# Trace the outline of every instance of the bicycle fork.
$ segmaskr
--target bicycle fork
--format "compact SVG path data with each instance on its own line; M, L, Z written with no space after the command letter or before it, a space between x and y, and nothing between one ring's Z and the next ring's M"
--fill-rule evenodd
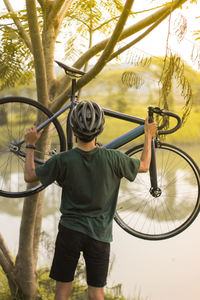
M160 196L162 192L160 188L158 187L157 176L156 156L156 143L155 139L152 139L151 152L151 160L149 172L150 174L150 181L151 185L150 190L149 189L151 195L156 198Z
M156 156L156 150L157 142L154 137L153 139L152 137L151 150L151 159L149 172L150 176L150 180L151 186L149 191L152 196L156 198L160 196L162 192L160 188L158 187L157 174ZM151 107L149 107L148 111L149 117L149 121L150 123L153 122L153 108Z

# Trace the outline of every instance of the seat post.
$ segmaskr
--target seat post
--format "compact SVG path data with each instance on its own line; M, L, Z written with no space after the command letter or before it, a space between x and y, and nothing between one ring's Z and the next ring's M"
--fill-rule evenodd
M69 150L73 148L73 134L70 123L70 118L72 110L75 104L75 96L76 82L76 78L72 78L72 85L71 94L70 101L71 99L71 104L69 112L67 119L66 129L67 135L67 149Z
M69 113L67 119L66 125L67 141L67 146L68 150L72 149L73 147L73 133L70 124L70 118L71 112L75 104L75 100L76 84L76 78L79 78L85 74L86 73L73 67L70 67L56 60L54 61L65 71L66 75L70 77L72 80L71 94L70 98L71 104Z
M72 104L75 100L75 93L76 83L76 79L74 78L72 78L72 83L71 98L71 99Z

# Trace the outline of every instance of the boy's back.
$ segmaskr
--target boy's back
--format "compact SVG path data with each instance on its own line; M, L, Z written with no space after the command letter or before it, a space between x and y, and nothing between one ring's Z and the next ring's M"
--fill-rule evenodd
M56 181L62 186L61 213L61 224L68 228L82 232L98 240L109 242L112 240L112 221L115 211L117 200L120 180L123 176L132 182L135 178L139 168L140 162L129 157L118 151L105 149L97 147L90 151L84 151L78 148L73 149L69 151L61 153L50 159L46 164L36 168L36 173L41 182L46 186Z

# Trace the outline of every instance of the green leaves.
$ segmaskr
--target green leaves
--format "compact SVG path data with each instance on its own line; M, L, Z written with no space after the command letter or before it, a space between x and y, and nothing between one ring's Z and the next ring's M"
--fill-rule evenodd
M7 14L0 17L0 41L1 39L0 48L0 90L3 90L5 88L23 84L27 84L33 79L34 75L34 67L31 53L20 36L17 29L16 29L14 24L11 20L11 15Z
M64 27L68 29L68 40L66 44L66 48L65 50L67 58L70 52L70 56L77 56L77 48L79 48L79 55L92 46L92 43L94 34L98 35L110 35L118 19L123 8L123 0L108 0L104 1L96 0L90 0L80 1L74 0L71 7L68 12L64 21ZM74 32L76 32L79 38L74 39ZM71 27L73 29L70 34Z
M1 40L0 51L0 91L6 87L13 87L17 84L27 84L31 81L34 76L33 63L30 56L30 51L26 47L21 39L13 39L9 37L12 37L11 32L9 32L9 36L5 37Z

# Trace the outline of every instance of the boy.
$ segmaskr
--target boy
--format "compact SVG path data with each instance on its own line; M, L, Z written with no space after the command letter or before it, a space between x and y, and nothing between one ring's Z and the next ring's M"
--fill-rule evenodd
M103 300L109 262L110 246L112 239L112 225L115 212L119 187L121 178L124 177L131 181L134 180L138 172L147 172L149 168L151 157L151 139L155 136L157 129L155 122L149 124L147 118L145 122L145 139L143 152L140 160L133 159L122 153L116 150L110 150L96 146L96 137L102 132L105 122L103 110L94 102L83 101L78 103L73 109L71 114L70 121L73 132L77 139L77 147L69 151L58 154L51 158L42 166L35 168L34 159L34 151L35 145L41 134L36 132L35 127L28 129L25 134L25 139L27 150L25 165L24 177L26 182L31 182L39 180L46 186L52 183L56 180L62 187L61 210L61 218L59 224L59 231L57 236L54 257L50 273L50 277L56 280L56 289L55 300L66 300L69 298L76 268L81 251L85 260L87 273L88 295L90 300Z

